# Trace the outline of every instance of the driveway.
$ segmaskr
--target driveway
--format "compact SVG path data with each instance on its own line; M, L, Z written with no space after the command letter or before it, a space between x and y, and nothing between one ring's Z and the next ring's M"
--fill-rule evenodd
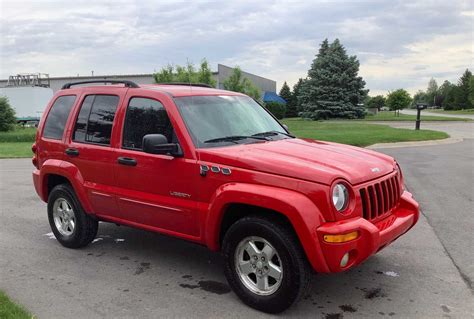
M209 252L203 247L179 240L139 230L102 223L96 241L84 249L74 250L62 248L52 235L46 218L46 205L37 198L31 183L31 163L29 159L15 160L0 160L0 287L40 318L263 318L271 317L244 306L229 289L222 272L222 262L219 254ZM463 190L469 182L470 175L460 170L448 178L448 174L431 178L448 164L434 162L425 166L418 163L411 168L411 158L400 152L399 159L406 171L408 187L418 196L424 211L419 222L411 231L362 265L343 274L314 276L312 289L302 302L285 313L285 317L338 318L366 318L370 317L403 318L438 318L442 317L465 318L474 316L474 303L472 292L461 275L458 268L461 262L452 262L459 251L469 255L465 230L472 226L472 219L466 218L467 204L455 204L466 200ZM452 229L445 229L454 235L459 232L459 240L454 240L448 245L435 226L431 216L440 216L439 211L448 212ZM450 196L444 200L439 189L442 183L451 185ZM434 157L427 153L420 156L420 161L432 161ZM466 225L461 229L452 222L457 219ZM459 161L472 161L471 157L460 156ZM450 151L445 151L448 163ZM434 202L432 196L439 197Z
M474 115L472 114L447 114L441 113L431 112L428 110L422 110L421 113L422 115L443 117L460 118L465 118L474 120ZM415 115L417 114L417 111L412 109L404 109L400 111L402 114Z

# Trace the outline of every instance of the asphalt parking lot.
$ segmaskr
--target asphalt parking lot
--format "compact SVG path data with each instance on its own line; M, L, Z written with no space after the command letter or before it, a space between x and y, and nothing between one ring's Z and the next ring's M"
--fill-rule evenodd
M220 256L194 244L139 230L102 223L96 241L84 249L74 250L62 248L52 235L46 218L46 205L38 199L31 182L31 163L29 159L0 160L0 288L40 318L258 318L270 317L244 306L229 289L223 275ZM408 186L423 207L423 213L418 224L407 234L357 268L338 275L314 275L311 292L300 303L283 314L284 317L339 318L385 317L390 318L473 318L474 304L472 281L473 177L473 160L474 144L471 140L456 144L415 148L386 149L386 153L397 156L404 169Z

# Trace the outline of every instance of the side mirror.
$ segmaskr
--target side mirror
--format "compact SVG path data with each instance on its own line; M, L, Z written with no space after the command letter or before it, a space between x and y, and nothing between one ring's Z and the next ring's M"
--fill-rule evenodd
M147 153L154 154L170 155L175 157L179 157L183 156L182 149L178 143L168 143L167 139L164 135L160 134L148 134L143 137L142 146L143 151Z
M287 125L286 124L282 124L282 125L285 129L288 133L289 131L289 129Z

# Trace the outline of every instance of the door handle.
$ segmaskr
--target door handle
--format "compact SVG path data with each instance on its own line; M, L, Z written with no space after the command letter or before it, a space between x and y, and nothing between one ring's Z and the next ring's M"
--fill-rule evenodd
M137 164L137 163L136 159L127 157L118 157L117 162L118 160L118 163L123 165L130 166L136 166Z
M74 156L78 156L79 154L79 150L78 150L74 148L68 148L65 150L65 154L72 157Z

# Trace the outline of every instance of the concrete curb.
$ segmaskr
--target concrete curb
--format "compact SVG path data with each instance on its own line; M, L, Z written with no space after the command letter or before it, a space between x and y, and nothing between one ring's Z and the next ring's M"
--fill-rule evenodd
M427 146L440 145L451 144L458 143L463 141L463 138L445 138L447 139L438 140L418 141L408 142L386 143L379 143L368 146L365 148L372 149L392 148L411 147Z

